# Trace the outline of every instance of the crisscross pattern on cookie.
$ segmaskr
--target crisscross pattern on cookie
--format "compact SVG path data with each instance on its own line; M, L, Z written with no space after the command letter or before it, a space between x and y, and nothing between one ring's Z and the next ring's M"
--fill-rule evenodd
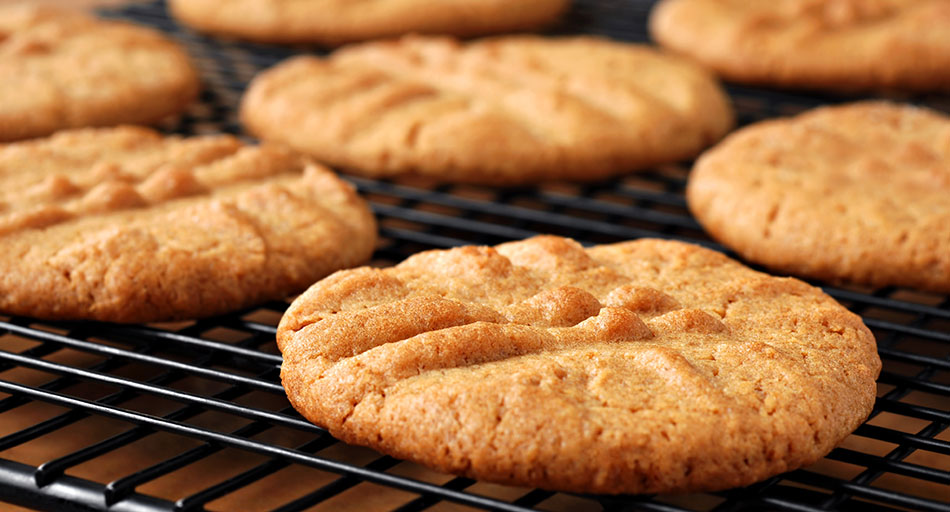
M309 160L287 150L266 146L245 146L233 137L165 138L149 129L123 128L63 132L48 139L0 146L0 273L0 307L2 311L44 317L91 318L119 321L196 317L216 313L289 294L336 269L356 264L368 257L374 245L375 226L365 204L338 178Z
M649 240L584 249L566 238L541 237L494 247L470 247L421 253L390 269L363 268L339 272L314 285L293 303L278 328L278 343L285 359L281 375L291 401L300 412L342 439L449 471L498 482L584 492L631 493L722 488L745 484L819 459L864 419L873 404L879 361L872 336L857 317L817 290L793 279L781 279L754 272L714 252L681 243Z
M464 44L441 38L408 37L394 42L371 43L338 51L327 59L298 56L257 77L242 104L242 117L249 128L263 138L277 140L352 171L375 176L417 173L455 181L510 183L555 179L589 180L691 156L729 130L733 116L722 92L711 77L692 64L640 47L591 38L553 39L509 37Z

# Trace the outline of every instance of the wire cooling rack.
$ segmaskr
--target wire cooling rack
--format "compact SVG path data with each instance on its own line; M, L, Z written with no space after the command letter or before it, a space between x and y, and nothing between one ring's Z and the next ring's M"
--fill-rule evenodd
M674 496L589 496L498 486L438 473L367 450L343 445L297 415L288 405L279 382L280 357L274 345L275 325L287 303L279 302L225 316L185 323L150 325L43 322L21 317L0 319L0 499L16 505L47 510L151 511L156 510L455 510L473 508L495 510L650 510L654 511L821 510L950 510L950 298L900 289L825 288L832 295L861 316L876 335L884 363L876 405L870 419L821 462L740 490ZM682 239L715 247L687 212L682 193L687 165L673 165L607 182L583 185L553 184L533 188L497 189L349 178L372 203L380 221L382 238L375 263L394 263L420 250L470 243L492 244L542 233L566 235L593 244L650 236ZM164 129L179 133L241 132L234 113L243 89L254 73L300 50L213 40L171 23L160 1L101 13L157 27L183 42L200 66L206 87L200 102L181 121ZM652 1L577 0L566 22L554 33L596 33L623 40L646 41L645 22ZM741 124L846 99L730 86ZM947 96L908 99L950 112Z

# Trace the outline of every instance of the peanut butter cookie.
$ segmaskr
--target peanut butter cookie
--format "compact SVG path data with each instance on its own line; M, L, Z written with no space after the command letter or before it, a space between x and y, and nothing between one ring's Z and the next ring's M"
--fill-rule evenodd
M950 117L930 110L881 102L865 102L843 106L819 108L793 118L766 121L741 129L698 159L686 188L689 207L710 234L751 261L765 265L777 271L835 282L850 282L879 286L896 285L950 293Z
M91 319L119 322L136 322L192 318L216 314L297 292L330 272L366 261L375 246L375 222L365 203L348 186L328 170L289 150L270 146L246 146L231 136L165 137L145 128L122 127L61 132L49 138L0 146L0 312L52 319Z
M256 77L243 100L241 114L246 128L265 140L281 142L348 171L378 178L413 173L444 181L507 185L552 180L592 180L690 157L726 133L732 125L733 113L724 94L712 76L697 66L645 47L586 37L555 39L532 37L506 37L464 44L447 38L406 37L398 41L370 43L343 49L326 58L304 56L289 60Z
M463 37L534 29L554 21L568 6L569 0L411 0L376 0L369 2L346 0L169 0L171 13L180 21L198 29L216 34L269 43L313 43L330 45L403 35L409 33L453 35Z
M314 285L293 303L280 323L276 340L284 356L282 379L292 404L305 416L343 440L454 473L501 483L579 492L636 493L722 489L746 484L814 462L834 447L867 417L875 400L875 380L881 365L872 335L859 319L819 290L794 279L776 278L751 270L715 252L680 242L645 240L588 248L564 238L540 237L494 247L466 247L418 254L389 269L362 268L338 272Z
M786 87L844 91L891 89L921 91L950 89L950 2L942 0L662 0L651 15L650 26L653 37L663 46L694 58L730 81Z
M150 124L182 111L195 99L199 88L198 77L186 53L177 45L156 31L124 23L98 20L76 11L26 5L0 6L0 142L48 135L61 129L129 123Z

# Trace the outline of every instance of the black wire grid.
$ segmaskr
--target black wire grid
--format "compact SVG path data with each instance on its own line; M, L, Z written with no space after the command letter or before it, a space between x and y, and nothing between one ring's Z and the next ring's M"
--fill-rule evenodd
M738 490L675 496L587 496L499 486L433 472L368 450L344 445L297 415L288 405L279 382L280 357L274 345L275 326L286 302L195 322L155 325L44 322L19 317L0 319L0 501L47 510L337 510L348 505L360 510L455 510L470 507L493 510L718 510L937 510L950 510L950 298L900 289L825 288L830 294L861 316L876 335L884 367L879 382L879 396L870 420L820 463ZM682 193L688 165L677 165L598 184L554 184L531 188L499 189L349 178L371 202L380 221L382 241L376 254L377 264L394 263L420 250L472 243L494 244L544 232L568 236L591 244L647 237L676 238L715 247L687 211ZM300 50L206 39L170 21L160 1L101 13L157 27L182 41L200 66L206 87L200 102L182 120L164 129L178 133L241 133L235 113L241 93L253 74ZM647 41L645 26L651 1L578 0L558 33L594 33L629 41ZM741 123L798 112L817 105L855 99L729 87ZM950 97L906 98L950 112Z

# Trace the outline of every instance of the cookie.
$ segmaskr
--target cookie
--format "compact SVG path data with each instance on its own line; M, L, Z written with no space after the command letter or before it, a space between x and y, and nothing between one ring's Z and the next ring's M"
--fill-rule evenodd
M58 130L79 127L116 125L121 123L150 124L183 111L196 97L199 87L197 75L184 51L157 31L129 24L96 19L77 11L27 5L0 6L0 142L48 135Z
M535 29L555 21L568 6L569 0L441 0L378 0L371 2L355 2L351 0L305 0L299 1L249 0L169 0L170 11L179 21L200 30L221 35L268 43L311 43L331 45L404 35L411 33L453 35L463 37Z
M552 180L593 180L692 156L730 130L734 116L727 99L715 80L697 66L645 47L586 37L547 39L536 37L505 37L464 44L451 39L412 36L396 41L369 43L339 50L328 58L306 56L290 59L256 77L242 101L241 115L246 128L263 139L281 142L347 171L377 178L408 174L425 175L442 181L506 185Z
M651 14L650 29L653 38L665 47L696 59L730 81L763 85L833 91L890 90L930 91L950 89L950 6L945 0L779 0L754 2L745 0L662 0Z
M709 233L747 259L780 272L835 282L849 282L878 286L903 286L950 293L950 117L930 110L881 102L865 102L812 110L794 118L765 121L740 130L698 159L686 189L690 209Z
M860 320L822 292L795 279L772 277L749 269L716 252L680 242L645 240L585 248L568 239L546 236L490 247L468 247L420 253L389 269L360 268L338 272L312 286L289 307L278 328L277 340L284 357L281 377L291 402L303 415L340 439L449 472L500 483L576 492L645 493L720 489L743 485L814 462L847 436L871 411L880 364L873 337Z
M91 319L116 322L139 322L193 318L217 314L294 294L330 272L365 262L375 244L375 222L367 206L346 183L318 164L286 149L270 146L246 146L232 136L165 137L145 128L121 127L60 132L50 138L0 145L0 312L48 319Z

